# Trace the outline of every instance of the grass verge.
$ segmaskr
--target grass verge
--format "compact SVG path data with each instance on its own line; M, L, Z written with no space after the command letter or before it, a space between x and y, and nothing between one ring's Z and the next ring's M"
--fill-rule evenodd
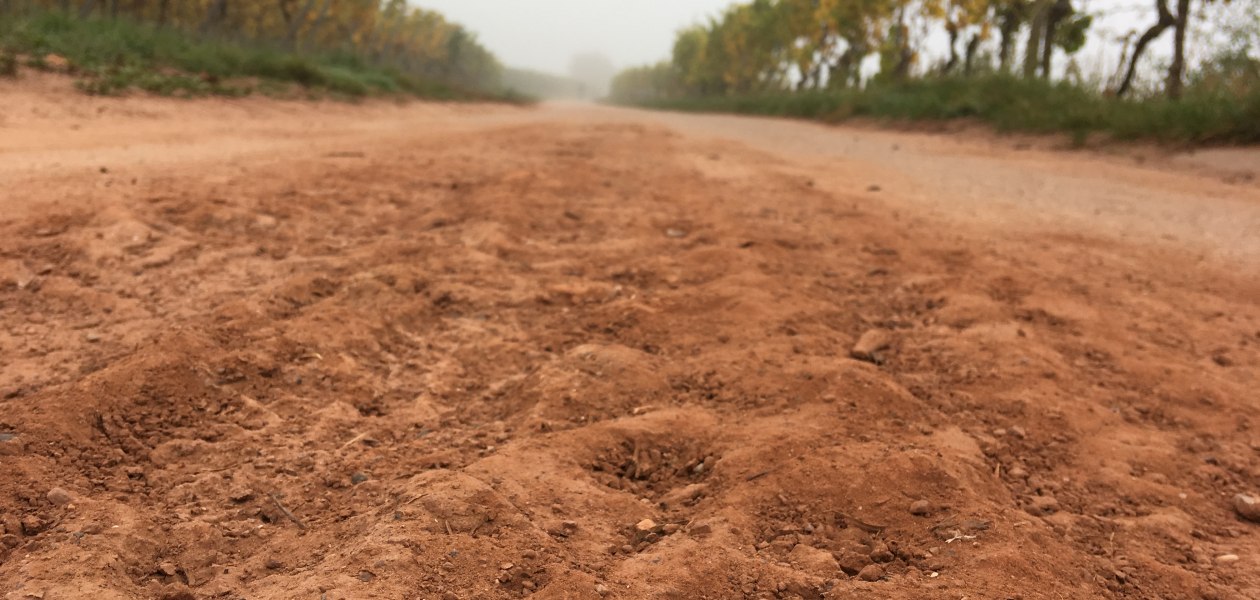
M225 95L238 96L258 92L276 95L300 93L352 98L379 95L405 95L444 100L499 100L524 101L520 98L463 89L405 74L391 68L373 65L353 54L306 54L228 39L197 35L121 19L75 19L60 13L41 13L0 19L0 74L16 75L20 62L27 68L68 71L78 77L79 88L91 94L118 94L134 88L162 95L187 96Z
M1000 131L1043 133L1067 132L1080 144L1092 134L1103 134L1115 140L1150 139L1167 142L1205 144L1260 143L1260 89L1244 95L1190 90L1180 102L1161 98L1122 100L1106 97L1073 85L1001 76L975 78L940 78L871 86L861 90L814 91L738 96L674 98L632 102L640 106L673 110L754 114L838 121L853 117L911 121L941 121L971 118L991 125Z

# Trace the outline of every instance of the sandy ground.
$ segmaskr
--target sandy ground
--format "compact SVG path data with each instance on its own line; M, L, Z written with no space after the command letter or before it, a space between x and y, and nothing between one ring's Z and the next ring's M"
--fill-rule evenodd
M0 592L7 599L714 598L1260 598L1260 527L1235 512L1234 495L1260 492L1260 155L1253 150L1059 152L1040 142L882 131L738 117L673 115L571 105L534 107L87 99L43 79L0 89Z

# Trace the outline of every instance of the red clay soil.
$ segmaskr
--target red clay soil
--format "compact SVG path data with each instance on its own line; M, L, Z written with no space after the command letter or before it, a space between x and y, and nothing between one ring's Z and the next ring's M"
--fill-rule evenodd
M1123 158L1033 150L1012 157L988 143L745 119L650 114L607 109L312 105L263 101L97 100L0 88L0 300L0 591L5 599L716 598L1260 598L1260 528L1234 511L1234 495L1260 491L1260 253L1255 252L1260 206L1253 183L1194 170L1167 157L1138 166ZM1174 211L1191 203L1214 218L1191 225ZM1148 200L1172 212L1106 211ZM807 137L846 148L788 149Z

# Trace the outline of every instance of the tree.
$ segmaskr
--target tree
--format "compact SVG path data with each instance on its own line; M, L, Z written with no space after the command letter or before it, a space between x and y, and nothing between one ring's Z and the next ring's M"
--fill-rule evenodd
M1139 61L1150 43L1162 35L1168 28L1176 23L1176 19L1168 8L1168 0L1154 0L1155 7L1158 17L1156 23L1149 28L1138 40L1131 55L1128 69L1125 76L1115 94L1122 97L1130 91L1136 72Z

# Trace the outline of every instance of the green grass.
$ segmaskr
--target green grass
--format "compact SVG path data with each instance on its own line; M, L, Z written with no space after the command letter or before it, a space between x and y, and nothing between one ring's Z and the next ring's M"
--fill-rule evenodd
M4 57L25 56L28 68L48 68L43 57L54 55L67 59L82 91L94 94L117 94L134 89L165 95L188 96L222 95L237 96L256 92L279 95L293 94L298 86L302 95L317 94L348 98L393 94L452 100L468 99L515 100L481 92L461 89L402 73L392 68L373 65L352 54L306 54L234 40L201 36L120 19L76 19L60 13L40 13L0 19L0 75L19 70L15 60L11 67Z
M1184 99L1175 102L1161 98L1117 100L1075 86L1004 76L988 76L977 78L934 78L896 84L873 85L865 89L657 100L637 103L649 107L675 110L756 114L838 121L858 117L903 121L942 121L969 119L987 123L1001 131L1043 133L1066 132L1081 144L1093 133L1119 140L1147 139L1182 143L1260 143L1260 89L1244 95L1190 89Z

